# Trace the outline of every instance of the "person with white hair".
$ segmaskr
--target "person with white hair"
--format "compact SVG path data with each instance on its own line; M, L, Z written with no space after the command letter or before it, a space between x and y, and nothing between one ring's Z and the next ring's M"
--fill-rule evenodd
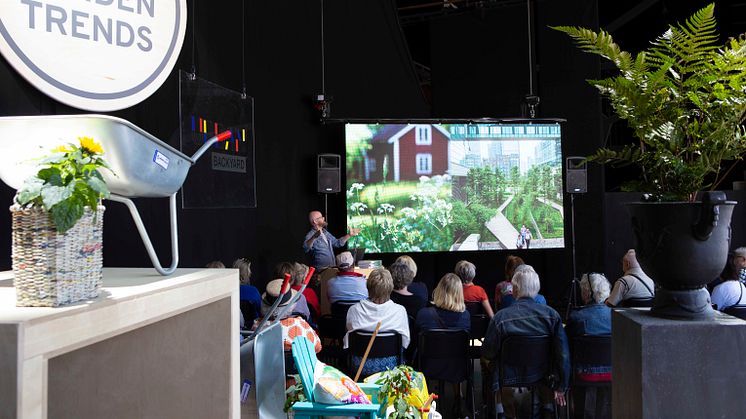
M553 395L557 405L565 406L565 393L569 386L570 369L569 352L567 337L562 324L562 320L558 312L549 306L536 303L534 299L539 292L540 284L538 275L530 265L520 265L512 276L513 296L517 299L511 306L498 311L490 321L482 347L482 357L489 362L489 369L494 371L492 389L495 393L497 414L509 417L515 417L515 412L510 402L512 391L500 388L497 370L503 341L510 336L536 336L545 335L550 336L552 340L555 371L559 379ZM543 378L540 371L524 368L520 368L504 372L508 383L513 382L536 380ZM545 411L552 408L550 397L546 397L551 391L545 387L541 392Z
M654 281L648 276L643 271L636 257L635 249L629 249L622 258L622 263L624 275L616 281L610 294L606 300L606 304L612 307L617 306L622 300L651 298L655 296L654 288Z
M723 281L715 286L711 293L711 303L716 306L718 310L722 311L734 305L742 305L746 304L746 287L739 279L739 273L744 256L738 253L740 248L735 251L729 253L725 267L719 278Z
M565 328L569 338L586 335L595 336L611 336L611 308L604 304L610 293L610 284L604 275L599 273L583 274L580 281L581 297L585 305L573 311L569 314ZM584 388L573 389L576 409L583 407L585 418L603 418L610 417L610 393L608 388ZM573 366L575 376L590 381L601 381L610 379L611 371L611 365L583 365L577 364Z
M568 336L592 335L611 335L611 309L603 303L609 297L610 291L610 284L604 275L600 273L583 274L580 282L581 296L584 306L572 311L569 315L567 322L566 329Z

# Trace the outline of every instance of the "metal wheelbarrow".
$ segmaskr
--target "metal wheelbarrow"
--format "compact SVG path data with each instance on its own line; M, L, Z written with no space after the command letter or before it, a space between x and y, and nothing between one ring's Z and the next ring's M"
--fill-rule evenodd
M80 115L53 115L10 117L0 117L0 178L11 187L19 190L27 178L36 174L39 168L35 159L51 153L52 148L69 143L76 143L78 137L92 137L103 146L105 159L114 173L103 168L101 172L111 192L110 200L125 204L129 210L155 269L162 275L171 275L178 267L178 233L176 203L176 194L183 184L189 169L212 144L230 138L231 132L225 131L207 140L191 157L187 156L126 120L105 115L84 114ZM162 268L138 211L131 198L160 198L169 197L172 263L170 267Z

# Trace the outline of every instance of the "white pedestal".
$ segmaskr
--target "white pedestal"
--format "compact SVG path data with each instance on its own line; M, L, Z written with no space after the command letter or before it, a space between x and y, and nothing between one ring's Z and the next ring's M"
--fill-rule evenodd
M0 274L0 418L31 418L64 417L87 418L177 417L182 418L239 417L239 328L238 271L231 269L180 269L168 277L158 275L153 269L104 268L103 293L97 299L58 308L16 307L11 271Z

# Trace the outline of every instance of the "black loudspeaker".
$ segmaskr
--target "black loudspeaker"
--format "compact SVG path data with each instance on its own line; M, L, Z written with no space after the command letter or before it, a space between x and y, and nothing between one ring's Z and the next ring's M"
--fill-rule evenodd
M587 193L587 162L585 157L566 157L566 192L572 194Z
M341 159L340 155L334 154L321 154L317 156L317 191L320 193L336 193L340 192L340 165Z

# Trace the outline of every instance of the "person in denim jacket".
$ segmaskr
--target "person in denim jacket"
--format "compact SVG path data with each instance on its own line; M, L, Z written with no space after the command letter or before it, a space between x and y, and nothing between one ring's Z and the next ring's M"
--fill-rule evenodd
M580 282L581 297L585 305L576 310L572 311L569 315L565 329L571 341L573 337L586 335L597 336L607 336L611 334L611 308L603 304L610 292L610 285L604 274L592 273L583 275ZM579 388L573 391L576 409L584 406L584 418L610 418L610 388L597 387L584 388ZM586 380L593 381L609 380L611 376L611 365L573 365L573 373Z
M538 304L534 300L540 288L539 276L530 265L520 265L512 277L513 294L517 299L514 304L497 312L490 322L482 347L482 356L489 361L493 375L492 389L496 392L496 413L515 418L509 402L513 392L500 389L497 368L502 341L507 337L513 335L531 336L540 335L550 335L553 339L554 366L556 366L559 380L558 387L554 391L554 398L558 405L565 406L564 394L569 385L570 367L568 343L559 313L549 306ZM524 379L538 379L539 371L506 371L508 377L517 377L514 382L517 382L518 374L524 373ZM544 388L542 400L546 409L551 409L551 398L546 396L550 391ZM505 406L503 406L503 397L506 397Z

